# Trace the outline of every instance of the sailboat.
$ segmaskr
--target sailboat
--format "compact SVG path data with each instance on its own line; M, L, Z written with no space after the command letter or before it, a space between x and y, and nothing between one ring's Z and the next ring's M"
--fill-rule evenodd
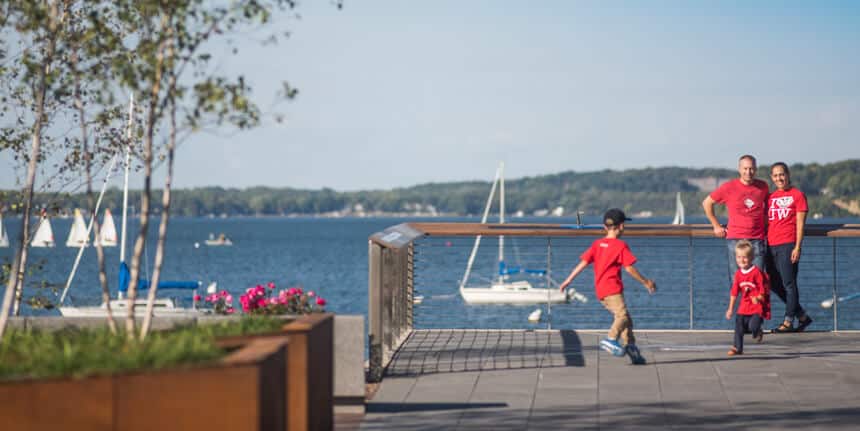
M552 284L545 270L522 269L518 267L507 267L504 258L504 236L499 236L498 274L488 286L474 287L466 287L473 263L482 237L478 235L469 258L464 276L460 283L459 290L464 301L469 304L515 304L560 303L568 302L575 293L574 289L568 289L564 293L554 288L540 288L534 287L529 280L512 280L511 276L517 274L529 274L545 277L548 283ZM500 189L499 200L500 204L499 223L504 225L505 219L503 162L497 170L485 208L481 223L486 223L497 185Z
M6 230L3 225L2 217L2 213L0 213L0 247L7 247L9 246L9 242L8 237Z
M680 225L685 224L685 212L683 204L681 198L681 193L677 191L676 196L676 212L672 224L676 225Z
M111 311L120 316L127 315L128 301L122 297L127 290L131 279L130 271L125 261L126 227L128 203L128 182L130 162L130 152L127 148L125 158L125 172L123 198L122 235L121 239L119 277L117 298L109 301ZM58 309L63 317L106 317L108 303L103 303L99 306L78 306L63 305L66 296L70 287L84 247L79 245L80 250L60 299ZM198 309L196 300L192 300L192 308L178 307L172 298L161 298L154 299L153 315L157 317L191 317L203 314L206 310ZM203 285L200 281L162 281L158 283L158 289L185 289L192 290L192 298L197 298L197 289ZM135 298L135 316L142 317L146 315L147 298ZM108 182L109 176L105 180L102 190L93 213L98 214L98 209ZM148 280L138 279L138 291L142 292L150 286ZM130 126L132 122L133 104L133 98L129 110L129 138L131 138ZM217 283L211 283L207 290L214 292ZM88 238L92 223L92 219L85 231ZM114 170L112 164L108 172Z
M37 230L31 242L31 247L54 247L54 237L50 222L46 212L43 210Z
M74 211L74 217L73 221L66 244L67 247L74 247L87 246L89 237L87 228L80 210L76 208Z
M96 238L102 247L112 247L117 245L117 233L114 221L110 209L105 209L103 221L99 233Z

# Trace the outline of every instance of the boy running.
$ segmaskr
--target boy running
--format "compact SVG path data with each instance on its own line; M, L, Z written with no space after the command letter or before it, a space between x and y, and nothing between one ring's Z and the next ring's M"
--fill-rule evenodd
M769 283L766 274L753 264L754 251L751 242L744 240L740 240L735 247L735 257L738 268L735 274L730 296L730 302L725 314L727 320L731 319L738 295L741 295L740 304L738 308L735 323L734 344L728 352L729 356L739 355L743 353L743 339L745 331L751 331L753 339L760 343L763 337L762 323L764 319L770 319Z
M624 229L624 221L629 220L621 209L614 208L607 211L604 216L604 226L606 236L593 242L590 248L581 255L579 264L572 270L570 274L559 286L562 292L590 263L594 263L595 294L605 308L613 314L614 319L607 338L600 341L600 347L612 354L619 357L627 353L634 364L644 364L645 360L636 346L633 331L633 323L624 301L621 271L622 266L635 279L644 285L651 295L655 292L656 286L653 281L642 276L634 266L636 259L625 242L619 239ZM618 341L619 334L626 345L623 349Z

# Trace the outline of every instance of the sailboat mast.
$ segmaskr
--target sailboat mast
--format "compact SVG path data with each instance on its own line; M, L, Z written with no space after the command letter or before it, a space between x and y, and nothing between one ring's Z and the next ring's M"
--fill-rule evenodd
M120 262L125 262L126 239L127 219L128 197L128 186L130 163L130 143L132 139L133 131L133 121L134 101L133 92L130 98L128 121L127 126L127 141L124 176L123 199L122 228L120 255Z
M461 291L465 286L468 280L481 240L482 236L477 235L472 250L470 254L465 272L460 284ZM485 207L481 221L482 225L486 223L488 218L496 188L500 178L500 170L497 169Z
M500 162L499 169L500 176L499 180L500 182L500 207L499 220L500 224L505 224L505 189L504 172L503 174L504 166L504 162ZM500 264L504 261L504 236L500 234L499 239L499 255L498 259ZM501 280L503 277L500 270L499 279Z

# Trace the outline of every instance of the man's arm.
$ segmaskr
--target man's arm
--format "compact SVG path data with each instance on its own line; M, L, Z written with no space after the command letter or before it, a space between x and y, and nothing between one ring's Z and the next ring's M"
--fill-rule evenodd
M654 281L646 278L632 265L624 268L633 278L642 283L649 292L649 294L653 294L656 290L656 285Z
M726 236L726 230L720 224L718 220L715 215L714 210L715 201L709 195L702 201L702 206L704 210L706 216L710 222L713 228L714 236L721 238Z

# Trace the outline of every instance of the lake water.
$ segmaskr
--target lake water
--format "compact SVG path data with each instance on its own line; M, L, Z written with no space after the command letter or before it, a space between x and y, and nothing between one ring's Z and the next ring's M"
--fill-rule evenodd
M237 297L248 287L273 280L279 287L300 286L317 292L328 301L327 309L336 313L367 315L368 236L389 226L418 219L386 218L225 218L175 218L171 220L162 279L214 281ZM681 238L650 239L626 237L639 260L638 269L658 282L658 293L650 297L640 285L625 275L626 294L637 328L726 329L734 327L722 317L728 300L728 278L724 241L710 238L697 239ZM525 319L536 306L471 306L464 304L457 292L474 238L430 238L417 241L416 254L415 287L426 300L415 308L415 325L422 328L546 328L608 328L611 318L594 298L590 268L576 281L575 287L589 298L589 303L543 306L545 320L534 325ZM837 241L835 261L831 238L807 238L800 277L801 301L816 321L812 329L829 330L834 327L834 311L822 309L819 302L832 296L834 262L837 268L835 284L842 294L860 291L860 239L845 239ZM543 269L549 264L553 279L562 280L592 239L505 238L508 263ZM44 266L29 276L29 281L63 285L72 267L77 250L63 246L72 219L52 219L57 248L31 248L30 262L44 262ZM76 305L100 303L100 290L97 280L95 248L87 248L69 294ZM496 238L484 238L469 284L481 282L494 274L498 244ZM860 300L842 304L836 322L840 329L860 329ZM116 247L105 249L109 281L114 289L120 250ZM235 244L229 247L206 247L203 242L210 235L224 232ZM774 319L767 327L776 326L783 311L782 303L774 297ZM33 310L25 305L23 315L57 315L56 310ZM151 228L147 257L152 262L157 225ZM10 232L17 233L20 219L3 219ZM12 248L0 248L0 260L10 260ZM574 220L553 218L539 221L571 224ZM665 222L669 219L653 218L641 222ZM28 284L27 297L38 291ZM545 279L532 279L533 284L542 286ZM129 232L136 232L137 224L132 221ZM42 290L44 296L55 298L49 290ZM858 222L832 219L821 222ZM691 223L701 223L704 219L690 218ZM475 221L463 218L444 221Z

